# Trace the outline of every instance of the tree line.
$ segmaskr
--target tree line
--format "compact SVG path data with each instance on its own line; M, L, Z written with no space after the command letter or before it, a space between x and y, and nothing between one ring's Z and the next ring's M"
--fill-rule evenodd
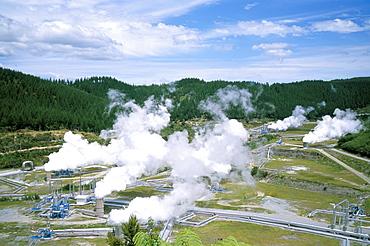
M245 115L243 111L238 105L227 111L227 116L231 118L249 120L255 118L259 119L263 118L280 119L289 116L296 105L301 105L305 107L312 106L317 108L308 115L308 119L316 119L328 114L332 114L335 108L344 109L348 108L357 109L370 105L370 77L354 78L350 79L326 81L305 81L289 83L275 84L260 83L247 81L230 82L221 80L208 82L195 78L187 78L167 84L142 86L128 84L111 77L94 77L77 79L73 81L45 79L4 68L0 68L0 128L4 131L13 131L26 128L36 130L74 129L91 132L99 132L112 126L115 118L114 112L108 112L107 108L110 102L107 95L108 89L114 89L125 94L127 100L134 100L141 105L150 95L156 99L167 98L172 99L175 106L171 111L171 121L184 121L196 118L211 118L209 114L199 109L199 103L214 94L218 90L231 85L241 89L247 89L252 95L252 101L255 111Z

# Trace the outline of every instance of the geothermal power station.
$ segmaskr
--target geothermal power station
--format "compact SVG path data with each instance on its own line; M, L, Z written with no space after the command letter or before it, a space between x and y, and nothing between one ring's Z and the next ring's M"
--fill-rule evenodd
M269 184L276 174L294 175L317 167L291 164L295 157L311 161L327 158L339 165L364 183L370 183L370 179L336 159L325 150L332 140L348 133L356 133L364 127L351 110L344 111L337 109L334 113L334 117L325 116L316 123L308 122L305 115L315 109L297 106L290 117L276 122L270 122L248 130L237 120L227 118L223 112L224 108L216 107L213 101L202 102L202 108L215 116L216 121L195 128L195 135L190 142L187 130L175 132L164 139L159 135L159 131L168 125L170 117L168 110L169 102L158 105L148 100L142 108L131 101L121 106L130 109L127 113L118 116L113 128L101 132L100 137L106 140L105 144L89 142L80 135L69 132L65 132L63 144L59 151L48 155L49 161L42 167L34 167L32 162L26 160L19 171L1 173L1 180L16 189L7 194L15 199L25 197L21 192L32 186L40 187L39 202L34 202L26 216L38 221L46 226L35 229L30 243L36 244L41 240L57 238L90 236L103 237L112 232L117 237L123 238L120 226L127 221L131 215L135 215L144 226L151 218L161 229L159 236L166 241L171 240L171 232L176 225L200 227L216 220L238 221L266 225L333 238L347 242L369 243L369 228L368 221L363 219L366 215L364 204L367 198L366 192L346 187L345 192L350 198L333 202L330 209L314 209L304 217L292 214L290 211L278 212L288 206L285 201L264 195L262 191L249 198L259 200L259 205L238 204L240 199L218 201L219 197L232 196L237 192L232 187L236 185L246 191L256 189L257 178ZM318 185L304 184L311 190L332 194L339 192L329 184ZM240 93L230 98L237 100L248 100L248 91L231 91L224 93ZM313 220L318 214L330 216L329 223ZM93 228L73 229L74 225L86 225L97 224ZM240 101L246 112L253 110L248 102ZM287 164L277 168L269 165L273 161ZM304 135L296 132L291 133L288 129L302 129ZM33 177L32 182L21 181L29 176ZM234 208L232 210L224 209L214 209L218 206ZM264 212L258 214L256 206ZM207 203L213 205L207 209ZM271 211L271 216L266 211Z

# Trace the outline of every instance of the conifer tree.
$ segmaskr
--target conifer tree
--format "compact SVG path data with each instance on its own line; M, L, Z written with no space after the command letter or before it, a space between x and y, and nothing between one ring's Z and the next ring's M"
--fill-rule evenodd
M125 245L132 246L134 246L135 245L133 240L135 235L139 232L140 232L140 225L138 220L136 216L134 215L130 215L128 222L122 224L122 229L124 236Z

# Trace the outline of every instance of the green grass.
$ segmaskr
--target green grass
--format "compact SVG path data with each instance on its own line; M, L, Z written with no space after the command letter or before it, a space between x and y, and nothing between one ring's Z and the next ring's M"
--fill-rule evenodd
M341 166L326 162L325 160L312 160L304 159L277 157L273 157L275 158L265 164L266 168L276 169L280 169L289 168L294 166L305 167L309 169L307 170L297 171L293 174L284 173L283 175L286 176L293 177L310 181L314 181L322 183L326 183L349 187L355 188L359 188L359 186L363 185L364 181L356 175L350 172L342 167ZM353 185L352 183L356 184L358 185Z
M7 193L11 193L18 188L16 188L16 187L12 185L8 185L8 184L2 181L0 181L0 191L1 191L0 193L7 194Z
M315 245L335 246L339 245L339 241L335 239L309 234L297 232L281 229L276 227L272 227L240 222L218 221L214 221L203 227L191 228L191 230L198 234L204 245L210 245L216 243L219 239L231 236L235 237L238 242L243 242L249 244L262 246L279 245L294 246L298 245L302 246Z
M327 152L336 158L355 169L369 176L370 174L370 170L369 163L366 161L365 161L345 155L341 153L339 153L330 149L325 149L326 153Z
M338 203L343 200L348 198L339 196L308 191L283 186L264 183L258 183L257 188L258 189L264 192L265 196L269 196L287 200L294 202L291 204L300 211L300 214L306 214L316 209L325 209L332 210L332 205ZM352 202L357 202L357 199L348 199Z
M169 177L170 176L166 174L162 174L164 175L152 176L146 177L140 180L144 181L151 180L161 179Z
M130 189L128 189L123 191L117 192L116 196L120 197L122 199L126 199L130 200L135 198L138 197L149 197L155 195L161 195L165 194L163 192L155 191L154 189L155 187L144 186L141 186Z
M228 191L229 190L234 191L230 193L217 193L215 199L206 201L198 201L196 206L224 209L245 211L247 210L251 212L270 212L263 208L250 208L240 207L237 205L253 205L251 206L261 205L263 197L268 196L286 200L290 202L291 206L297 209L299 214L305 215L316 209L324 209L331 210L333 205L347 198L339 196L314 192L293 188L277 185L259 182L255 187L245 186L246 185L224 184ZM232 206L221 205L216 202L220 200L237 200L237 203L228 203ZM353 203L357 202L357 199L348 199ZM258 196L257 193L263 194L263 196Z
M222 185L223 189L227 191L232 191L226 193L220 192L215 195L215 199L204 201L198 201L196 206L215 208L221 209L236 210L244 211L247 210L243 205L259 205L261 201L262 197L257 196L257 191L255 187L252 187L241 184L226 183ZM248 208L248 211L261 212L267 212L267 210L262 208L256 208L250 209ZM221 200L224 201L228 201L229 205L222 205L217 202Z
M45 171L35 171L27 173L24 176L24 181L29 184L36 181L38 183L40 183L45 182L46 178L46 174Z
M28 245L29 236L31 236L35 233L31 231L36 229L36 228L44 226L37 222L32 223L24 222L18 222L0 221L0 234L1 238L0 245L18 245L22 246L24 245ZM28 209L32 207L35 203L31 201L0 201L0 210L9 209L16 209L18 214L24 214L28 212ZM23 238L19 238L19 236L23 236ZM14 242L17 244L10 244Z

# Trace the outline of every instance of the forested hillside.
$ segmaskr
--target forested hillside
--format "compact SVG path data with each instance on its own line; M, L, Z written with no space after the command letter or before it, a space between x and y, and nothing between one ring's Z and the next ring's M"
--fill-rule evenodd
M168 84L144 86L133 86L110 77L95 77L78 79L74 81L64 80L47 80L7 69L0 68L0 127L4 130L15 130L25 128L40 130L47 130L64 128L98 132L102 129L108 128L112 125L114 118L113 113L107 114L107 107L109 103L107 93L109 89L115 89L125 94L127 99L132 99L141 104L151 95L158 99L163 97L172 99L175 106L171 112L172 120L188 120L193 118L210 117L205 113L198 109L199 101L205 100L219 89L228 86L235 86L241 89L246 89L253 94L252 102L256 111L246 116L239 107L234 107L227 112L230 118L242 118L248 120L254 118L264 118L281 119L290 115L296 105L311 106L317 108L307 116L313 119L333 112L336 107L343 109L349 108L356 109L370 105L370 77L328 81L306 81L271 85L252 82L239 82L217 81L206 82L195 78L187 78Z
M107 97L99 97L85 91L77 89L69 85L69 81L56 81L44 80L37 77L5 69L0 69L0 84L1 88L0 93L0 127L10 130L15 130L24 128L28 128L38 130L45 130L65 128L70 129L82 129L86 131L97 131L109 125L108 122L112 121L112 117L103 117L106 105L109 103Z
M370 127L369 129L370 124L368 124L366 129L356 134L349 134L338 139L338 147L352 153L358 154L364 156L366 156L370 158Z

